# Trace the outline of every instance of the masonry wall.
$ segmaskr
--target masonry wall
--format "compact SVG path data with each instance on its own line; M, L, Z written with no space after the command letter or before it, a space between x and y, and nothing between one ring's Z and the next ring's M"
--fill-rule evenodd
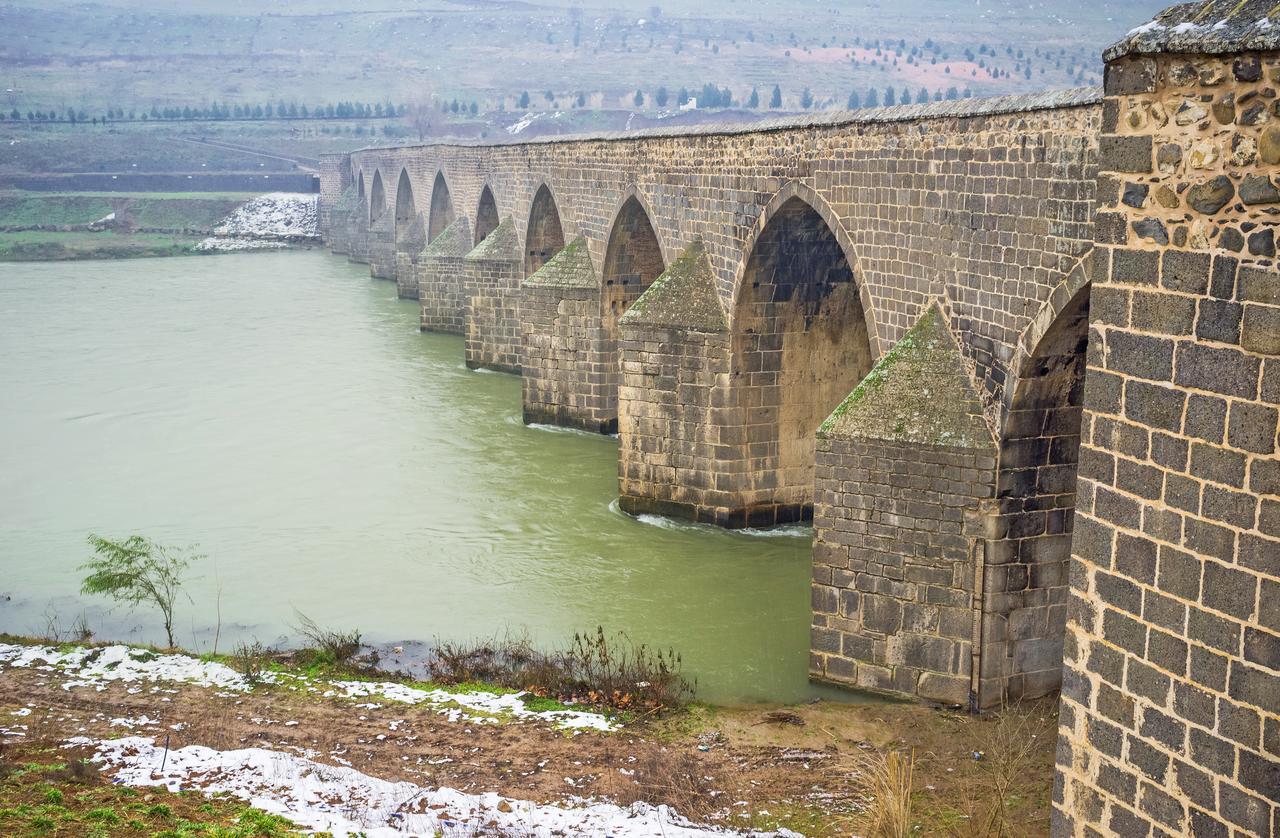
M464 334L464 319L467 299L469 295L469 272L463 256L424 256L419 259L418 272L419 299L421 306L420 329L426 331L460 335Z
M984 548L994 484L995 459L990 451L915 444L839 439L819 439L816 461L815 530L810 673L815 678L865 688L903 693L950 705L969 706L973 665L975 618L974 586L978 552Z
M1277 457L1277 406L1280 402L1280 277L1274 258L1280 148L1275 101L1280 59L1276 54L1123 56L1108 64L1097 221L1098 253L1090 313L1090 342L1082 427L1055 800L1055 835L1135 835L1259 836L1280 833L1280 463Z
M396 260L395 277L397 284L397 296L401 299L419 299L419 292L418 281L420 273L419 263L421 258L420 252L414 253L397 248L395 255Z
M368 240L368 254L371 277L396 281L397 262L396 258L395 227L393 215L388 211L377 221L371 225Z
M604 350L600 316L601 302L598 288L531 287L527 283L521 290L520 322L524 333L524 355L522 361L524 422L552 424L603 433L614 433L617 429L615 388L612 384L618 375L609 373L617 363L616 356Z
M516 260L467 258L465 262L464 287L468 294L464 310L465 362L471 368L479 367L520 374L523 349L523 332L520 319L520 285L523 272L522 261Z

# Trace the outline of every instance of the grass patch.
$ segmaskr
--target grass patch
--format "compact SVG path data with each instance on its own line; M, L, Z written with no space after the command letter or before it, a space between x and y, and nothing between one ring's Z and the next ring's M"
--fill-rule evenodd
M109 232L56 232L28 231L13 233L0 233L0 261L53 261L173 256L191 254L198 238L175 234L117 234Z
M6 743L0 751L0 836L108 836L184 838L191 836L215 836L219 838L277 838L303 834L285 819L249 807L230 797L207 798L195 793L171 793L162 788L135 789L116 785L95 771L79 780L61 759L67 753L48 743ZM69 766L80 764L87 753L73 753Z

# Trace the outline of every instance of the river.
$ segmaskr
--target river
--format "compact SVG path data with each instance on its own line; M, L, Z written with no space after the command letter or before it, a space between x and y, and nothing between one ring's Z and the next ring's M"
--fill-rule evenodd
M81 613L102 638L162 641L159 621L146 609L130 614L77 594L88 534L144 534L164 543L197 544L205 555L178 610L179 643L206 651L220 622L222 650L241 638L285 643L297 608L326 625L359 628L370 641L465 639L526 631L542 645L556 645L580 630L625 630L634 640L679 650L702 698L719 702L797 701L820 693L807 680L810 536L806 529L746 535L656 519L636 520L615 511L617 440L522 425L519 378L464 368L461 338L418 333L416 304L396 299L394 283L369 280L366 267L316 251L97 262L0 264L0 632L43 633L49 614L68 627Z

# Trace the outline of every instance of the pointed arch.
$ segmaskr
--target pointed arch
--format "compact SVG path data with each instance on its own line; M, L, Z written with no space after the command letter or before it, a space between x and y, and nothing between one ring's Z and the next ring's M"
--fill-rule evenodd
M403 239L408 229L413 223L417 214L412 185L406 169L402 169L398 181L396 189L395 236L397 243Z
M370 223L375 223L385 214L386 206L385 190L379 169L375 171L370 191L370 198L369 219Z
M760 229L744 261L731 320L732 344L731 384L744 411L748 448L745 472L752 476L757 502L802 509L812 509L816 431L822 422L871 370L875 358L870 321L856 272L834 216L803 196L797 184L779 193L762 214Z
M364 174L362 170L358 173L357 186L357 197L363 201L366 196L366 190Z
M546 183L542 183L536 192L532 202L525 237L525 277L530 276L566 245L561 218L555 199Z
M432 186L431 199L427 238L429 243L453 222L455 215L449 188L442 171L438 171Z
M500 219L495 198L490 186L486 184L482 189L477 208L474 244L478 245L499 225Z
M634 193L623 201L615 215L610 230L601 277L602 322L609 335L616 335L618 321L626 310L665 269L665 262L659 241L647 210Z

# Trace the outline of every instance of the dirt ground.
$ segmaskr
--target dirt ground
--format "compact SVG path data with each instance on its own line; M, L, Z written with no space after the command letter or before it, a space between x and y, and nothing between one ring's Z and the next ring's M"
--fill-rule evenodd
M1057 705L1051 701L1032 703L986 719L909 704L846 705L824 702L789 708L759 707L730 709L696 706L660 719L639 719L620 731L567 733L539 723L486 724L448 720L433 709L374 699L341 700L259 685L249 694L220 694L216 689L174 684L155 691L113 682L100 691L90 687L63 689L61 677L37 671L10 669L0 673L0 720L25 707L29 738L169 736L173 749L194 743L220 749L262 747L304 754L318 761L346 765L376 777L541 802L593 797L625 804L638 800L668 804L690 820L744 828L789 828L810 836L862 834L876 756L892 749L914 754L913 817L921 835L1047 835Z

